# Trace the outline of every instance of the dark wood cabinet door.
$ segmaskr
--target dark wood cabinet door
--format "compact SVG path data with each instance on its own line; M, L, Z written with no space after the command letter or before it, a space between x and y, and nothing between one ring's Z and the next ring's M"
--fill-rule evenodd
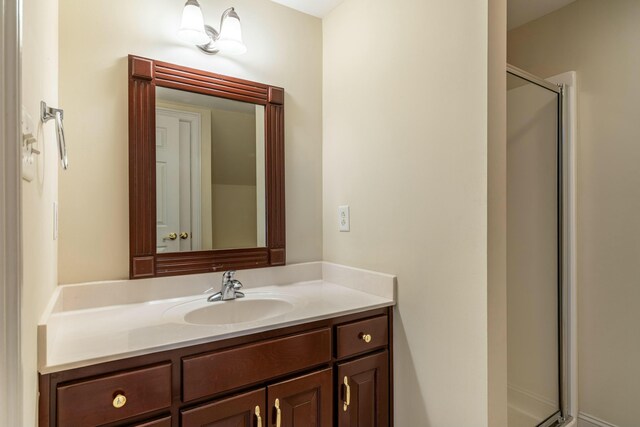
M337 408L338 414L338 427L389 427L389 411L390 407L389 396L389 375L388 352L384 352L360 358L350 362L338 364L338 373L339 395Z
M269 414L267 427L332 427L333 419L333 401L332 370L331 368L269 386L267 390Z
M191 409L181 411L181 427L250 427L267 426L265 417L266 413L264 406L266 397L265 388L240 395L220 400Z
M135 424L135 425L131 427L171 427L171 416L168 416L163 418L145 422L139 424Z

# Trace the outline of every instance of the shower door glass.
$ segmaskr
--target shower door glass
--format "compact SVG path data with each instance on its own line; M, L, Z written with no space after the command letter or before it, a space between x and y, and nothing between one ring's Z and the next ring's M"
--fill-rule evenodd
M509 72L507 98L507 291L508 339L508 393L509 427L531 427L552 425L559 419L561 406L560 330L561 248L560 242L561 228L560 177L561 143L559 135L561 97L559 93Z

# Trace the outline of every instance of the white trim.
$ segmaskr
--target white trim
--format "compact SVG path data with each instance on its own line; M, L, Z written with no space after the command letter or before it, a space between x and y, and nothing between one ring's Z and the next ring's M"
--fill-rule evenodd
M552 400L547 397L513 384L508 384L508 406L514 409L538 422L547 418L553 414L559 411L558 402Z
M547 397L526 389L509 383L508 386L508 391L515 393L538 405L543 405L550 408L552 410L557 410L558 403Z
M20 124L21 22L21 0L4 0L0 5L0 73L0 129L2 141L0 147L0 426L22 426L22 397L21 330L21 281L22 277L21 214L20 141L21 135Z
M585 413L580 413L578 417L579 421L578 423L578 427L618 427L613 424Z

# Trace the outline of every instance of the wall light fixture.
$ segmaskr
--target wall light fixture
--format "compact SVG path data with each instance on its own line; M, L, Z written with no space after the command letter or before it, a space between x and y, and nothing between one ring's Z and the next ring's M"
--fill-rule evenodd
M220 32L210 26L205 24L201 8L197 0L187 0L183 10L181 25L178 34L180 38L188 42L196 45L199 49L208 54L225 53L238 55L245 53L247 49L242 40L242 34L240 20L233 7L229 8L223 12L220 25Z

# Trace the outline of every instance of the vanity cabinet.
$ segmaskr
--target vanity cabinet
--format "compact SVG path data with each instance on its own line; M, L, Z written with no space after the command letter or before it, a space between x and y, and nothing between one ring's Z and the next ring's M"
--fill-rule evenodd
M40 427L127 426L150 427L392 427L392 341L391 336L392 308L381 308L360 313L164 351L40 375Z
M298 426L305 427L320 427L332 425L333 414L332 383L332 368L323 370L281 382L247 393L229 398L216 401L191 409L181 411L181 426L186 427L224 427L228 426L239 427L269 426L292 427Z
M370 356L362 357L352 361L339 364L337 370L341 393L338 411L338 427L389 427L389 373L388 352L384 351Z
M269 386L267 390L269 414L269 425L285 427L316 427L331 426L333 419L333 401L332 397L333 383L332 368L324 370Z

